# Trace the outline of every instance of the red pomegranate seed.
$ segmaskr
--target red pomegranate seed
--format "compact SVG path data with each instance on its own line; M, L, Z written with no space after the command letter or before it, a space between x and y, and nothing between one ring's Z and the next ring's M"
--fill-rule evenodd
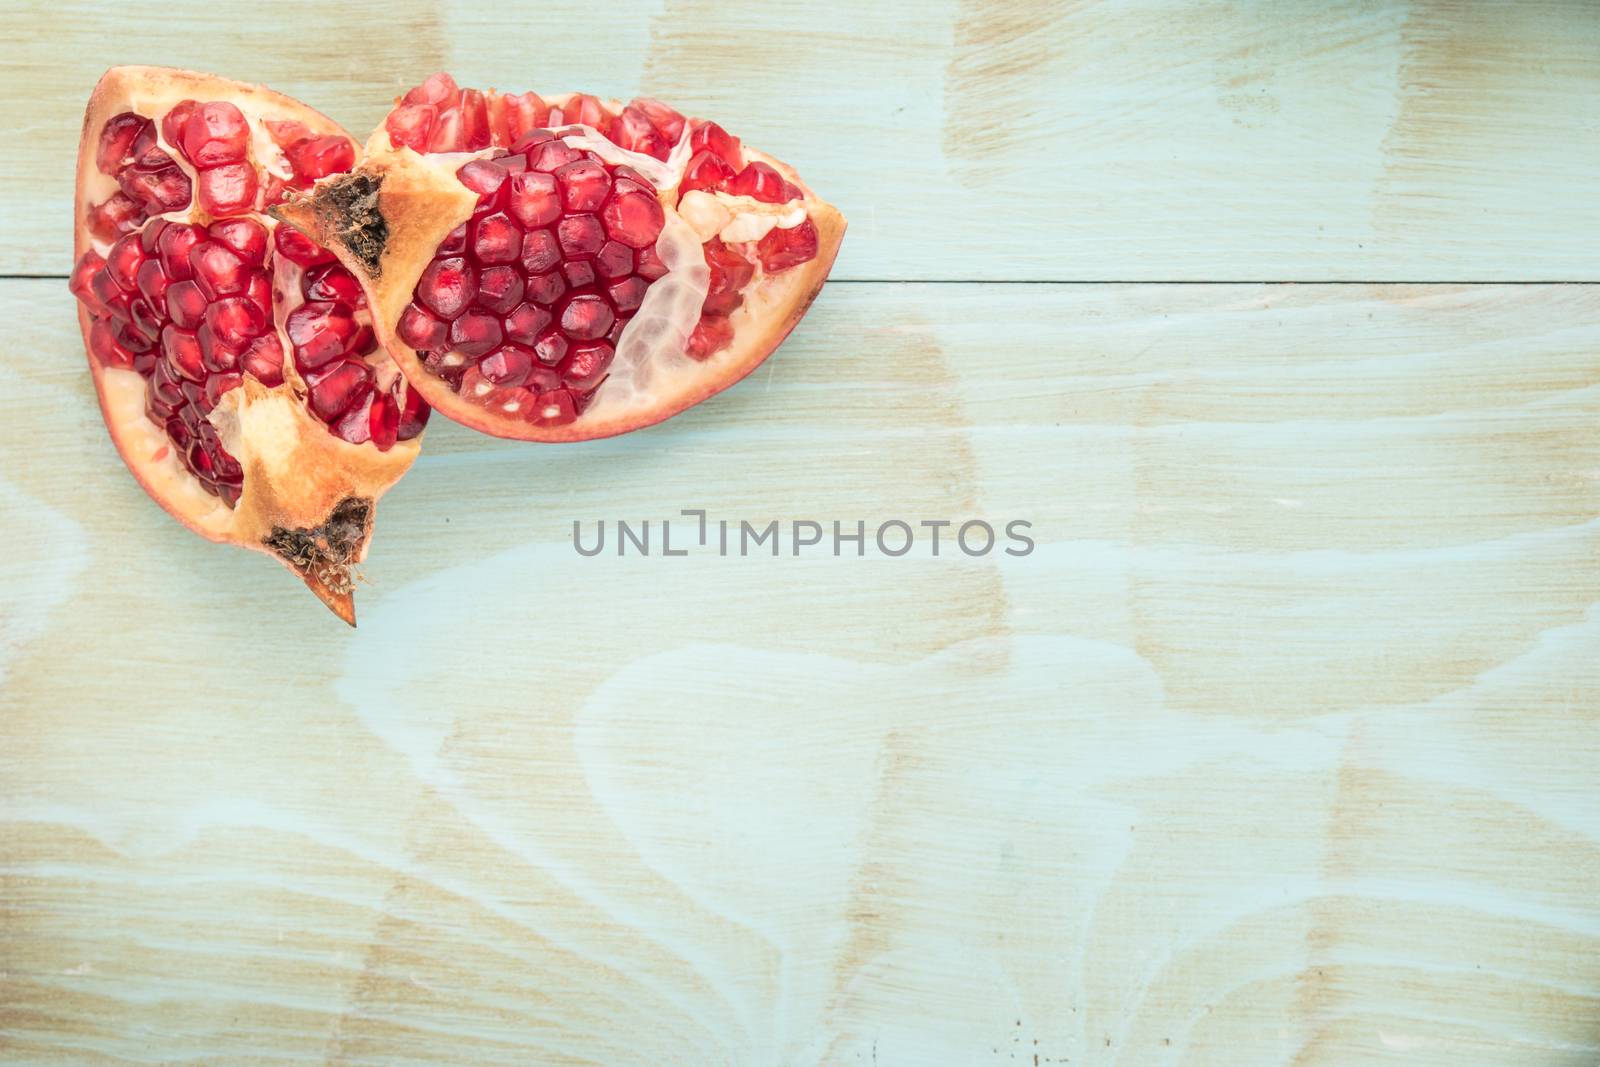
M206 412L213 410L220 402L223 395L242 383L242 377L234 372L226 374L214 374L207 379L204 386L203 407Z
M430 104L406 103L394 109L386 119L385 126L391 141L397 148L404 147L420 152L426 152L437 117L437 109Z
M89 225L93 235L102 240L111 240L124 233L130 232L144 219L146 212L142 205L119 190L107 200L89 210Z
M96 158L97 168L103 173L114 176L122 169L132 163L134 158L133 146L140 133L150 126L149 120L131 112L124 112L109 118L102 128Z
M402 341L419 352L439 348L445 344L448 334L448 325L433 316L413 302L403 311L397 326L397 331Z
M585 391L594 388L603 380L614 356L614 348L603 341L573 345L559 369L562 381L571 388Z
M256 171L248 162L224 164L198 171L198 197L201 207L211 215L231 215L250 210L254 204L258 187Z
M117 240L108 251L106 258L106 269L114 282L126 292L132 293L137 291L137 270L144 260L145 255L137 235L129 234Z
M273 317L273 296L271 282L266 271L259 269L253 272L246 290L246 295L260 310L264 321L271 321Z
M570 391L559 389L539 394L528 415L540 424L550 426L567 424L575 420L577 413L575 400Z
M93 296L90 286L91 278L105 266L105 259L91 249L82 255L73 269L69 282L69 288L75 297L86 304L93 310L97 308L98 303Z
M428 142L428 151L432 153L461 151L464 147L461 110L451 103L439 105L431 136Z
M175 147L188 158L184 143L184 134L189 119L199 104L193 100L183 100L172 108L161 120L162 134L167 143Z
M570 212L592 212L598 210L605 201L610 191L611 183L605 168L600 164L588 159L580 159L562 166L554 171L554 175L560 184L564 209Z
M293 347L296 367L304 372L322 367L351 351L359 328L347 309L331 302L316 301L306 303L289 314L285 323L285 330Z
M494 315L474 309L465 312L451 323L449 341L450 348L467 356L480 356L500 345L504 337L499 320Z
M590 126L603 136L610 137L612 122L611 115L596 97L578 92L569 100L564 109L567 122Z
M432 260L419 279L415 298L425 307L439 317L447 320L454 319L472 302L477 290L475 274L462 257L449 257Z
M784 203L789 199L786 188L788 184L774 168L763 162L757 161L749 164L727 183L726 190L729 194L750 196L759 201L769 203Z
M258 267L264 263L266 250L267 232L264 226L250 218L234 218L215 221L207 229L208 236L226 245L239 255L249 266Z
M193 332L170 325L163 328L161 335L161 348L168 366L173 373L194 382L203 382L206 373L198 340Z
M532 303L525 303L520 304L503 318L504 334L508 340L522 346L532 346L540 335L549 325L553 318L550 312Z
M243 353L239 347L223 343L212 328L209 322L202 324L196 333L200 348L202 363L207 370L213 372L230 372L238 369Z
M254 340L239 361L241 369L255 378L265 386L274 387L281 384L283 380L282 370L283 354L281 343L275 332L269 332Z
M397 441L401 412L393 397L385 395L374 399L370 409L369 431L372 442L381 451L388 451Z
M149 351L163 326L165 319L155 313L149 304L141 298L136 298L130 302L130 321L118 329L118 340L131 351L137 354Z
M516 387L525 383L533 367L533 354L524 348L511 343L498 348L482 359L477 369L485 379L497 386Z
M652 125L670 145L675 145L681 137L685 124L685 118L679 111L660 101L652 98L639 98L632 101L629 107L637 109L646 115Z
M355 162L355 150L350 141L337 135L310 136L284 147L285 156L296 176L307 181L314 181L332 174L342 173L351 169Z
M371 388L374 372L367 364L359 360L341 360L328 369L306 379L309 405L313 413L325 422L331 422L354 406Z
M147 123L140 131L130 148L134 166L154 169L171 164L173 158L160 148L155 123Z
M561 251L554 234L547 230L532 230L523 237L520 253L520 262L524 270L530 274L539 274L554 268L561 260Z
M332 253L318 245L299 231L288 225L279 223L274 233L274 244L279 254L300 265L306 267L332 262L335 258Z
M207 307L204 320L219 341L230 347L242 348L263 332L266 324L257 305L247 297L227 297L214 302Z
M462 115L462 148L468 151L476 151L489 147L491 140L485 96L479 90L465 90L462 95L461 111Z
M208 301L198 284L193 279L169 283L165 297L165 306L168 318L181 329L196 329L202 321Z
M140 293L151 308L164 310L166 306L165 294L169 286L169 281L166 275L161 269L159 261L154 258L149 258L139 265L136 277L136 282Z
M732 168L736 170L744 165L739 138L733 136L714 122L706 122L696 126L691 136L691 148L697 152L703 149L708 150L721 158Z
M733 168L720 157L708 150L702 149L692 156L686 168L679 187L682 193L698 190L714 191L725 188L727 182L733 178L734 174Z
M359 284L349 271L335 262L308 269L302 279L302 293L308 301L333 301L354 309L365 307L365 298Z
M250 136L249 125L236 105L226 101L214 101L202 104L193 109L184 125L182 144L185 155L201 170L227 164L240 163L246 159Z
M536 303L547 306L554 303L566 290L566 283L559 271L552 271L542 274L530 275L526 280L525 296Z
M131 198L142 203L150 213L161 213L180 210L190 203L192 190L189 178L177 165L169 162L165 165L156 167L135 166L124 169L119 177L119 184L123 192Z
M818 253L819 237L814 225L809 218L789 229L773 229L757 243L757 251L764 270L771 274L815 259Z
M692 333L687 344L687 352L691 357L703 360L731 344L734 332L731 322L724 316L706 316L701 319Z
M524 295L525 284L522 276L514 266L493 266L480 271L478 293L476 299L477 305L497 314L507 314L520 303Z
M511 263L517 260L521 250L523 235L516 223L505 213L498 212L477 219L470 225L471 247L474 258L481 264L490 265Z
M583 158L580 152L560 140L547 140L529 147L526 151L527 166L533 171L551 173L563 166Z
M557 180L554 175L536 171L527 171L511 177L506 208L525 227L543 226L555 221L561 215L561 199Z
M479 159L470 161L457 170L457 176L460 181L479 195L479 205L485 205L491 203L506 181L509 175L505 168L493 159Z
M102 365L109 367L130 368L133 364L133 354L125 349L116 341L114 328L108 320L98 319L92 323L90 334L89 345L91 353Z
M217 241L203 240L190 249L188 258L195 282L208 300L245 291L251 272L243 260L231 249Z
M667 160L672 145L657 130L643 111L633 106L624 107L613 127L612 139L620 148L649 155L660 160Z
M618 182L614 196L605 204L602 214L605 230L613 238L633 248L653 246L659 236L665 220L662 206L654 194L643 187L631 182Z
M702 247L710 273L708 292L703 305L704 314L718 316L729 315L742 304L742 291L754 276L754 265L715 236Z
M570 297L561 311L560 320L561 329L570 338L577 340L590 340L602 337L609 331L615 319L612 309L597 295L584 293Z
M504 102L506 125L506 144L512 144L525 133L543 127L548 119L549 108L533 91L518 95L506 95L501 98Z
M605 241L606 233L598 217L588 214L566 216L557 224L557 239L564 255L569 258L589 256L599 251Z
M562 264L561 271L565 278L569 287L574 289L592 285L596 279L596 274L592 262L585 260L571 260Z
M548 366L556 366L566 357L568 346L567 340L555 331L551 330L547 332L538 339L533 346L535 357L542 363Z
M194 274L190 259L191 252L205 239L205 232L198 227L180 223L171 223L163 229L157 241L158 255L164 271L173 282L192 278Z
M101 269L90 278L90 290L108 314L125 320L129 313L130 295L121 289L112 278L108 270Z
M406 387L402 379L397 383L398 387L405 390L404 399L400 407L399 420L396 434L397 440L409 440L420 434L424 429L432 410L418 391Z
M634 266L634 255L631 249L617 241L607 241L596 255L594 263L600 276L610 279L620 278L630 273Z
M649 284L639 277L629 277L612 283L606 290L613 306L620 315L636 311L641 304Z
M348 412L331 427L334 435L352 444L363 444L372 440L372 410L375 402L379 399L376 394L368 392L364 402L353 405Z
M460 88L447 72L438 72L429 76L419 85L408 91L402 99L402 103L413 104L423 103L430 104L440 104L447 101L454 103Z

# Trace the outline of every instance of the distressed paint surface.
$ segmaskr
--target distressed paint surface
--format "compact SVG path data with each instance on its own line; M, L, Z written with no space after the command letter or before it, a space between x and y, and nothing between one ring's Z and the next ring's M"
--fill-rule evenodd
M27 13L0 69L0 90L27 105L0 133L5 188L0 272L65 273L72 156L88 86L113 63L168 63L266 82L313 103L364 137L396 95L436 68L500 88L658 94L793 162L853 220L837 275L853 279L1254 280L1597 280L1595 174L1600 171L1600 19L1584 0L1344 2L1085 3L1053 0L734 5L708 0L602 5L556 0L532 6L394 3L375 21L359 7L291 2L272 4L68 0Z
M1600 1003L1600 615L1600 293L1587 287L834 285L777 359L742 386L656 429L587 447L533 449L437 426L415 471L382 504L358 632L348 633L270 562L186 537L126 477L97 421L60 281L0 285L0 311L21 330L0 361L6 600L0 662L0 1058L13 1063L952 1064L1594 1064ZM1039 547L1029 556L578 557L571 520L673 518L686 506L734 519L1029 518Z

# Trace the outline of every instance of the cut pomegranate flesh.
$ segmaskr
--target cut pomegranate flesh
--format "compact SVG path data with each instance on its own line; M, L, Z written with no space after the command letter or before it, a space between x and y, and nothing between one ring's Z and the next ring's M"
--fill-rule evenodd
M89 212L92 234L111 243L104 256L92 249L80 256L68 286L91 316L90 351L102 365L137 371L146 381L146 416L164 431L180 461L204 488L233 507L242 493L243 471L206 416L248 376L271 388L283 384L285 348L275 325L274 274L300 279L284 324L296 369L307 385L307 407L338 437L383 448L419 435L427 419L427 405L393 371L381 389L368 357L381 354L370 327L360 320L366 301L358 283L327 251L284 225L271 234L261 220L247 213L255 204L258 176L249 154L249 125L233 103L183 101L161 119L161 129L198 170L198 206L218 218L207 226L148 217L189 207L189 179L155 143L153 120L127 111L105 122L96 151L96 167L117 178L122 191ZM343 137L315 136L300 123L279 123L298 182L306 183L354 163L354 149ZM368 417L360 426L346 416L358 406Z
M468 162L457 175L479 198L462 244L447 238L423 273L396 329L402 339L422 355L427 366L458 390L478 379L497 387L496 402L531 419L572 418L582 410L612 360L621 328L637 309L647 280L636 275L635 249L653 245L664 224L664 213L653 188L629 168L608 165L595 153L578 153L543 130L519 136L520 150ZM525 386L535 361L557 366L557 380L538 390ZM591 119L593 105L581 102L577 106ZM426 83L413 93L436 91ZM549 395L565 391L564 401Z

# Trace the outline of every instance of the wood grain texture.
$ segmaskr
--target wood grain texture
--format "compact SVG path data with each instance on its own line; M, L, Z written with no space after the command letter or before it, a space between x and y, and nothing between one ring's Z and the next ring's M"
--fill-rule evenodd
M528 6L396 1L376 20L361 5L130 0L111 5L69 0L14 12L0 92L27 105L0 133L4 189L0 274L66 273L70 256L71 163L84 101L97 75L115 63L166 63L264 82L303 98L364 135L397 93L438 67L500 88L654 93L710 117L792 163L853 221L836 275L856 279L1600 280L1600 200L1592 191L1600 163L1600 18L1586 0L1335 2L1082 3L1065 0L909 0L750 5L694 0L602 5L556 0Z
M0 282L0 317L15 327L0 360L0 936L0 1058L9 1063L661 1064L1484 1065L1592 1066L1600 1056L1600 434L1600 291L1585 287L833 285L777 359L740 387L656 429L586 447L534 449L437 426L415 471L383 502L357 632L349 634L268 561L185 537L128 479L98 424L61 282ZM731 519L1030 518L1039 547L1029 556L579 558L569 542L572 520L662 518L696 506Z

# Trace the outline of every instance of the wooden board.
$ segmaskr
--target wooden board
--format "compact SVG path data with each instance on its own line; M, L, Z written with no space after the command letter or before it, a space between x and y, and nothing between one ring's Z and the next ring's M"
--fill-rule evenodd
M712 0L607 5L561 0L529 5L389 3L378 20L362 5L67 0L17 11L0 85L15 111L0 133L5 191L0 240L0 272L39 275L67 270L72 154L89 85L113 63L169 63L267 82L322 108L364 137L397 94L436 68L504 88L656 94L709 117L796 165L853 220L837 274L851 279L1260 280L1600 280L1595 174L1600 171L1600 22L1587 0L1276 3L1073 3L1066 0L922 0L734 5Z
M1600 1055L1600 656L1600 290L1575 286L836 285L770 366L736 389L654 430L586 447L534 449L437 426L415 471L385 500L354 634L266 561L187 537L128 480L97 422L60 281L0 283L0 316L16 326L0 359L0 588L0 1058L9 1063L667 1064L1592 1065ZM736 520L1029 519L1031 555L865 557L578 556L571 522L676 518L685 507Z

